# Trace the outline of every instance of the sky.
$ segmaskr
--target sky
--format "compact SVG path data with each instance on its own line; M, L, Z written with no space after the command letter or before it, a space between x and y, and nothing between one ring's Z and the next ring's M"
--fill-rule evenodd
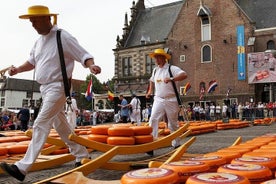
M8 0L0 7L0 13L2 29L0 29L1 51L1 55L0 70L8 67L12 65L18 66L27 60L32 47L37 38L40 36L33 28L28 19L19 19L18 16L23 14L27 14L28 7L34 5L47 5L51 13L59 13L57 23L58 27L64 29L74 36L79 42L95 59L95 64L99 65L102 69L102 73L96 76L101 82L105 82L114 76L114 57L112 49L116 48L116 41L117 35L122 36L123 30L125 13L128 13L128 19L130 22L130 10L133 0ZM80 63L75 63L75 66L72 79L85 80L87 75L89 75L89 70L84 68ZM174 2L179 0L144 0L146 8ZM11 76L12 78L27 79L32 80L34 75L33 71L30 71Z

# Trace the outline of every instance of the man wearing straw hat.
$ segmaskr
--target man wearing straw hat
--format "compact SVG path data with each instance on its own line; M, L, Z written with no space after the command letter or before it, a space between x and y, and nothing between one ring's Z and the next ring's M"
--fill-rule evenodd
M26 175L38 156L43 147L52 127L56 130L61 138L68 146L72 155L76 156L76 166L80 166L82 158L90 158L89 153L85 147L69 140L68 136L73 132L66 120L64 109L64 105L66 101L65 93L57 45L56 34L58 28L56 25L58 14L50 13L48 7L39 5L28 7L28 13L18 17L22 19L29 19L33 27L41 36L34 45L31 51L29 59L24 63L18 67L12 66L9 71L10 76L23 72L35 69L36 73L36 81L41 84L40 89L43 101L40 112L35 120L33 128L32 139L25 155L22 159L11 165L4 162L0 164L2 170L9 174L18 180L23 181ZM89 68L90 72L94 74L98 74L101 72L101 68L94 64L94 59L84 48L80 46L76 39L63 29L61 33L61 38L64 55L65 65L68 78L71 78L74 66L74 61L80 62L85 68ZM53 23L51 23L51 17L55 17Z
M181 81L187 78L187 73L177 66L171 65L170 69L172 73L173 77L170 77L168 60L171 60L171 55L167 54L163 49L155 49L154 52L149 54L150 57L155 59L157 67L153 71L151 76L150 81L149 89L145 97L148 98L152 95L153 89L155 89L154 99L151 116L149 122L153 129L152 133L154 138L158 138L158 125L159 123L165 115L168 119L168 127L171 132L178 130L178 119L179 105L176 96L176 94L173 87L172 82L176 82ZM176 147L180 146L180 142L179 138L172 141L172 146L176 148ZM149 155L153 154L152 152L148 152Z

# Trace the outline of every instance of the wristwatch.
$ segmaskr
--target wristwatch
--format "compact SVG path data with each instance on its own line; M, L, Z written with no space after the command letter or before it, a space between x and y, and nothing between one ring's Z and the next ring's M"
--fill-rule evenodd
M174 81L174 78L172 77L169 78L171 79L169 80Z

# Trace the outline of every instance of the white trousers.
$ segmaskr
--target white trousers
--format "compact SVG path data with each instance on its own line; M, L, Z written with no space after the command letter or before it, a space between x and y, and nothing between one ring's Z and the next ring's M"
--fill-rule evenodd
M76 120L77 116L76 118L76 112L71 111L73 110L68 110L67 113L67 117L66 115L67 119L67 120L72 130L73 128L73 131L76 127Z
M136 122L139 127L141 124L141 114L140 109L133 109L132 113L130 114L131 122Z
M31 167L37 158L44 145L49 134L51 129L54 127L57 132L61 138L66 144L69 147L71 154L75 156L78 163L81 159L89 157L89 153L85 147L81 145L69 140L68 136L73 132L71 128L66 119L64 109L64 105L66 100L64 92L63 82L56 82L49 84L45 85L41 85L40 89L43 101L40 112L34 123L33 130L32 139L30 143L27 151L24 157L19 161L15 163L15 164L23 174L27 174L28 171Z
M171 132L173 132L177 130L179 126L178 123L178 113L180 109L179 108L176 98L170 99L163 99L155 96L154 99L151 116L149 122L150 125L153 129L152 134L155 139L158 138L158 127L160 120L161 122L163 117L164 117L165 113L168 119L168 128L169 128ZM174 146L175 147L180 145L180 138L177 138L172 141L172 146Z

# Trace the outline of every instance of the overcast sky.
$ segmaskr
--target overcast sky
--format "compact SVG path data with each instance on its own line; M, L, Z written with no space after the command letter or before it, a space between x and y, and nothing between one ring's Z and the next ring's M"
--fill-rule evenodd
M121 36L123 32L124 20L125 13L127 12L130 20L130 8L132 5L133 0L9 0L2 4L0 9L1 25L0 35L1 45L1 56L0 69L3 69L12 65L18 66L27 60L31 49L35 41L39 36L32 26L29 20L19 19L18 16L27 13L28 6L37 5L45 5L49 7L51 13L58 13L58 27L66 30L75 37L76 37L80 44L94 56L96 64L102 66L102 73L96 76L102 82L106 81L114 76L114 58L112 49L115 48L117 35ZM89 75L89 70L84 68L78 63L76 63L73 75L73 79L85 80L86 76ZM179 0L145 0L145 6L150 7L174 2ZM29 79L33 79L33 71L11 76L14 78Z

